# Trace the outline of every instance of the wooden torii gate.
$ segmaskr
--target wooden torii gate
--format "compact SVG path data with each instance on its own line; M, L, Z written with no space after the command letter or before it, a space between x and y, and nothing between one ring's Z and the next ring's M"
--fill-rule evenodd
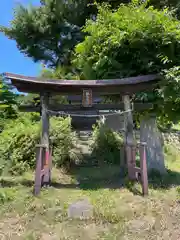
M146 143L136 143L133 132L133 124L132 109L130 100L130 96L138 92L153 89L155 85L160 79L160 75L147 75L120 79L96 80L63 80L45 79L34 77L30 77L18 75L17 74L5 73L4 77L11 80L12 84L16 87L19 92L32 93L40 94L41 103L41 107L29 106L21 106L20 111L37 112L41 110L42 130L40 143L37 147L36 168L35 177L34 194L38 195L43 185L49 185L51 181L51 167L52 163L51 156L51 150L49 142L49 117L52 112L58 112L60 111L69 113L78 111L85 112L95 110L125 110L125 140L124 145L126 156L126 161L128 172L128 176L130 180L135 180L140 177L143 195L148 195L148 182L146 158ZM51 105L49 101L51 96L56 94L67 95L76 95L82 98L82 105L61 105L55 106ZM93 104L93 96L97 95L100 96L114 95L118 95L122 97L122 102L115 104ZM151 108L153 104L134 103L134 109L138 111ZM140 154L140 169L136 165L136 151L138 150Z

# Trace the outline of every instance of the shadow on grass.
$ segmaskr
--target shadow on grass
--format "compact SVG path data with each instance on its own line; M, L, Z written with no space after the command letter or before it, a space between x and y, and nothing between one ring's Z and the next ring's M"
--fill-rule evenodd
M32 182L34 181L28 180L18 180L20 179L16 180L6 179L2 178L1 180L0 178L0 187L18 187L16 186L20 185L28 187L32 187L34 183Z
M75 179L76 179L79 184L79 188L85 190L95 190L104 188L105 189L117 189L123 187L124 183L123 179L120 173L120 166L118 165L105 165L107 164L100 166L93 166L89 167L83 166L75 167L75 168L71 170L69 174Z
M119 166L114 166L94 167L90 167L78 166L70 170L67 174L71 176L75 183L63 183L55 181L52 181L50 186L59 189L76 189L91 190L95 190L104 188L117 189L122 187L123 185L123 180L120 176L120 170ZM19 186L32 187L34 186L34 181L32 180L24 179L20 178L16 177L18 178L1 178L0 181L0 187L15 187Z
M134 184L129 181L125 182L125 178L120 177L120 170L119 166L91 167L80 167L80 166L72 169L69 173L78 183L62 183L55 181L51 181L51 187L59 189L78 189L87 190L110 189L119 189L125 187L129 189L133 194L138 195L142 195L141 191L140 191L134 187ZM174 186L180 186L180 173L169 170L167 170L167 174L161 176L158 172L152 171L149 177L149 188L158 189L164 189L166 190ZM25 179L5 179L1 178L0 181L0 186L4 188L5 187L15 187L21 185L29 188L34 186L34 181Z
M106 188L117 189L121 187L122 187L122 185L121 183L117 181L113 183L114 182L107 180L108 181L96 179L98 180L92 179L87 179L78 184L63 184L55 181L51 182L50 186L57 189L76 189L91 190L95 190L103 188L105 189ZM29 188L34 186L34 181L28 180L22 180L17 182L9 180L2 179L1 181L0 179L0 187L4 187L2 188L9 187L16 187L19 185L21 185Z
M153 170L149 176L149 187L155 189L168 189L174 186L180 186L180 172L173 171L169 169L167 169L167 173L163 175L160 175L158 172L154 171Z
M23 180L13 181L5 179L1 179L0 182L0 186L4 188L7 187L14 187L20 185L27 187L33 187L34 185L34 181L30 180ZM77 188L79 186L76 184L63 184L56 182L52 182L50 186L55 188L60 189L66 188L71 189Z
M129 184L129 181L126 181L127 177L124 177L128 175L125 173L123 177L120 173L120 167L118 166L112 166L114 167L107 169L109 168L98 167L88 168L84 170L82 169L78 171L71 172L79 182L79 187L82 189L87 189L94 190L100 188L104 188L117 189L122 187L126 187L132 192L137 195L142 195L141 191L138 191L140 190L134 188L134 184ZM180 172L173 171L169 169L167 169L167 173L163 175L162 175L158 172L154 170L150 173L148 178L149 184L149 188L167 190L175 186L180 186ZM98 174L99 171L99 176Z
M171 189L169 188L180 186L180 172L170 171L172 170L167 169L167 173L163 175L156 171L152 171L149 175L148 179L149 185L149 189L166 190ZM142 195L142 194L141 190L137 189L136 186L136 182L132 182L130 181L125 184L128 189L135 195Z

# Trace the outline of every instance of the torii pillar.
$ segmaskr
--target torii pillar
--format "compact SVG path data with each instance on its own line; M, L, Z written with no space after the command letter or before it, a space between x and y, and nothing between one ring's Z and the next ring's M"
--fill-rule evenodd
M41 119L42 123L41 138L41 144L37 145L37 149L36 166L35 179L34 194L37 195L39 194L42 186L45 185L49 185L51 180L51 152L49 144L49 115L47 111L48 110L49 100L49 95L48 93L44 93L41 97Z

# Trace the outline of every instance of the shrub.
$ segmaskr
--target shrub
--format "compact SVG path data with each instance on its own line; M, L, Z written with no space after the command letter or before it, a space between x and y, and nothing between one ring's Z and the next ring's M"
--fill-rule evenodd
M120 134L116 132L114 132L105 125L104 126L101 122L97 122L99 123L93 127L93 143L91 147L92 149L92 156L95 156L97 161L102 163L103 162L113 164L120 164L120 151L123 141L123 140Z
M34 169L35 165L35 159L36 145L40 139L40 123L36 121L32 121L32 117L30 114L26 114L17 119L9 123L4 130L0 135L0 144L1 168L1 172L9 172L13 174L21 174L26 171L30 168ZM54 117L51 121L50 135L51 143L53 147L53 159L55 164L60 167L66 165L67 165L67 161L71 162L75 159L75 155L73 155L73 134L71 130L69 118L65 119L61 118L56 119Z
M51 142L52 147L53 145L53 160L56 166L61 167L69 168L70 166L78 157L74 150L75 150L75 148L76 136L74 132L72 132L71 125L71 119L69 118L63 119L62 117L61 119L57 118L53 118L51 122L51 129L50 133L51 137L50 136Z
M13 201L16 196L16 190L11 188L4 188L0 190L0 203L1 205L11 201Z
M40 129L38 124L33 122L29 120L31 119L24 117L25 118L22 117L10 122L6 125L6 126L4 130L0 135L0 149L1 161L1 165L3 165L3 170L8 171L11 173L16 174L20 174L27 170L31 167L34 167L35 163L35 147L38 142L40 134Z

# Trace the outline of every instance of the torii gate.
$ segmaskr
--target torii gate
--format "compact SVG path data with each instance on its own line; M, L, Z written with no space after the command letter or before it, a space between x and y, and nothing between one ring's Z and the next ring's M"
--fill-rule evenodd
M131 104L130 99L130 95L143 91L153 89L155 85L160 79L160 75L149 75L118 79L94 80L57 80L23 76L9 73L5 73L4 77L11 80L12 84L16 87L19 92L32 93L40 94L41 102L41 107L29 106L22 106L20 111L27 111L32 112L41 110L42 130L40 145L37 146L36 169L35 178L34 193L35 195L39 194L41 187L45 184L50 184L51 178L51 150L49 142L49 116L55 112L55 114L59 112L71 112L82 111L82 112L95 109L98 110L125 110L125 136L126 136L124 145L125 149L128 172L128 176L130 180L135 180L140 177L142 186L143 195L148 194L148 182L146 158L146 143L142 143L137 144L134 138L133 131L133 121ZM55 94L68 95L77 95L82 97L82 105L64 105L54 106L49 103L50 96ZM93 104L93 97L97 95L99 96L116 95L121 96L123 101L117 104ZM151 108L152 104L135 103L134 106L135 110L141 110ZM135 157L137 148L140 153L140 168L136 167L136 159Z

